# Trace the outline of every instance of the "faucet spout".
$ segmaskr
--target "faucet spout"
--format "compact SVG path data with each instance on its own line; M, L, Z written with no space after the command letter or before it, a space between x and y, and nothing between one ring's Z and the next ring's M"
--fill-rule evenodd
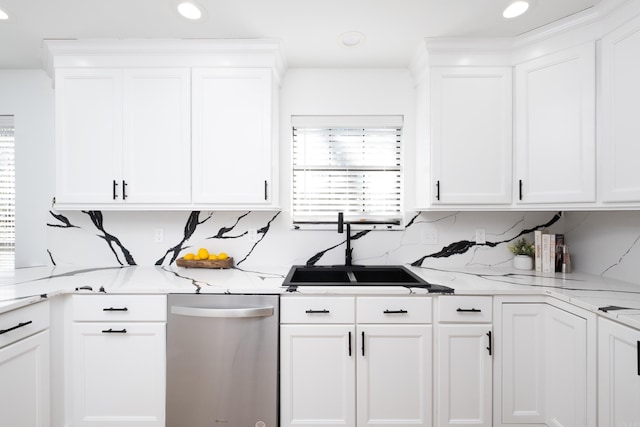
M346 239L345 262L345 266L352 266L352 259L351 236L351 230L350 223L346 223ZM343 212L338 212L338 233L344 233L344 216Z

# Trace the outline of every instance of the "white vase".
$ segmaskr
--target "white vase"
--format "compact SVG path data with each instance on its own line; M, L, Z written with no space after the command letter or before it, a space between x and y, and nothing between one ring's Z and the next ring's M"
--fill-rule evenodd
M525 255L516 255L513 259L513 265L515 269L524 270L532 270L533 266L533 258L529 256Z

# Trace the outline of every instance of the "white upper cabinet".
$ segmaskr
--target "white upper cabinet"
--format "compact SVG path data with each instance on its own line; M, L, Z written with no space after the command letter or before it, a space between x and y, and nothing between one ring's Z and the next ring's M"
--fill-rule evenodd
M122 74L119 70L107 69L58 69L55 74L56 90L55 102L56 150L56 200L58 204L80 203L85 204L110 203L114 201L115 187L121 178L121 164L120 159L122 143Z
M431 107L432 179L432 203L437 205L458 204L511 204L512 136L512 67L433 67L431 71Z
M546 55L515 66L515 94L516 196L520 203L552 204L563 205L596 201L595 138L595 42L590 42Z
M57 161L56 202L61 206L72 204L88 207L129 204L164 203L190 203L190 78L188 69L61 69L56 71L56 143Z
M127 203L189 203L191 195L190 121L190 74L188 68L176 69L142 69L124 70L123 110L124 114L123 169L122 178L127 186L121 189Z
M270 193L273 185L271 153L272 129L272 74L270 69L263 68L245 69L213 68L195 68L193 72L193 166L194 170L193 191L193 202L199 204L265 205L271 202Z
M283 68L278 44L270 41L186 40L147 40L89 41L45 41L47 56L45 61L50 73L55 75L56 143L56 209L168 210L231 209L278 209L277 137L279 76Z
M602 202L640 202L640 176L638 169L637 160L640 156L640 146L637 141L640 130L640 123L637 112L637 104L640 97L640 85L637 80L640 73L640 17L637 17L603 37L601 43L601 100L599 144L601 188Z

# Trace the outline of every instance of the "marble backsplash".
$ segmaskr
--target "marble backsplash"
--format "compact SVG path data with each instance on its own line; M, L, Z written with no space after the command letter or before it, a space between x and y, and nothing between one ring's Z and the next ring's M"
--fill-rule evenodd
M203 247L217 253L223 251L234 257L237 268L248 269L271 265L312 264L322 265L340 264L344 263L345 235L333 230L293 230L288 212L264 211L238 212L116 212L112 211L64 212L51 211L48 223L47 244L51 264L59 265L98 266L137 265L170 265L178 257ZM483 266L509 265L513 256L507 247L510 242L523 235L532 240L532 230L544 228L557 233L565 232L565 218L558 212L430 212L409 214L405 230L400 231L352 230L353 262L364 264L411 264L434 268L478 265ZM476 229L485 229L486 244L475 244ZM162 230L163 242L155 242L156 230ZM257 238L250 236L250 230L257 230ZM433 244L434 231L437 236L437 243Z
M120 212L115 211L65 212L51 211L47 225L47 247L51 264L85 266L170 265L179 257L202 246L213 252L225 252L234 257L236 268L251 270L266 266L286 266L296 264L332 265L344 263L345 235L333 230L293 230L288 211L214 212ZM598 212L427 212L409 214L406 228L400 231L352 230L353 262L363 264L410 264L443 269L467 266L510 266L513 256L506 246L523 235L532 240L533 230L546 228L553 233L563 233L570 249L574 270L640 284L640 211ZM475 229L485 229L486 244L475 244ZM163 242L155 242L156 230L162 230ZM430 243L436 231L437 244ZM253 239L250 230L258 231Z

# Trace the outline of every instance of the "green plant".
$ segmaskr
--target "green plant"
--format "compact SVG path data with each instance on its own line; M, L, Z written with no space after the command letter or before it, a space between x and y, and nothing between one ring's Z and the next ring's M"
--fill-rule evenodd
M526 238L523 237L512 244L508 246L509 250L516 255L526 255L532 257L535 255L535 246L529 242Z

